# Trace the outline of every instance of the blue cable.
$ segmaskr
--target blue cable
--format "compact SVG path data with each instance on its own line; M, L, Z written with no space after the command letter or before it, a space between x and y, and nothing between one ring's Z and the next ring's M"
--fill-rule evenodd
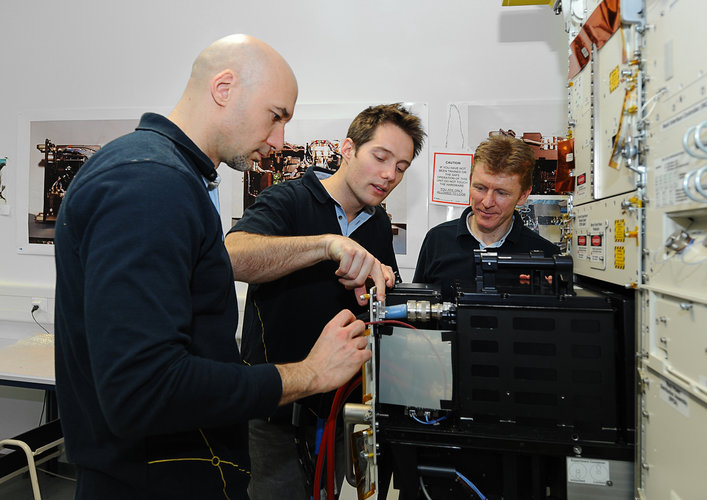
M417 422L426 425L435 425L444 420L448 417L445 415L435 420L431 420L431 422L426 416L426 420L424 421L418 418L413 414L408 415L416 421Z
M323 436L323 432L325 427L326 420L322 418L317 418L316 428L315 435L315 455L318 455L321 442ZM314 500L314 496L310 496L309 500Z
M472 488L474 492L478 495L481 500L488 500L471 481L458 471L455 471L458 477L464 481L468 486Z
M316 423L315 444L315 454L319 454L319 449L323 435L324 428L326 420L322 418L318 418Z
M398 305L389 306L385 307L385 319L407 319L407 304L402 304Z

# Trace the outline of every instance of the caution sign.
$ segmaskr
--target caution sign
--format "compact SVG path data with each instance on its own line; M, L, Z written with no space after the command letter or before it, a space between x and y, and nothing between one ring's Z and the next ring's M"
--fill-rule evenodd
M624 218L619 220L615 220L614 231L614 236L615 234L614 241L617 242L625 242L625 232L626 234L625 226L625 222Z
M614 250L614 268L622 270L625 269L625 246L616 246Z

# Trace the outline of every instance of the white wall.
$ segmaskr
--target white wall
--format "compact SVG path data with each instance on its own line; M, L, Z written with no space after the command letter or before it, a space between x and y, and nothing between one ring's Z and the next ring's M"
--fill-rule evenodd
M116 3L91 0L35 0L24 2L4 2L1 11L3 29L0 50L0 156L9 158L1 176L11 213L0 216L0 319L31 320L26 312L34 296L53 298L55 274L52 255L18 254L16 236L18 218L26 219L26 195L20 197L16 186L25 185L29 165L18 164L20 115L38 111L61 114L61 110L119 109L168 110L176 103L185 85L193 59L210 42L229 33L245 32L267 41L286 57L299 79L300 103L337 102L381 102L408 101L428 104L430 152L444 145L449 102L562 99L566 95L567 43L561 16L555 16L549 7L500 7L501 0L378 0L340 1L324 0L248 2L230 0L124 0ZM425 217L407 222L428 227ZM413 269L403 269L403 277L411 278Z

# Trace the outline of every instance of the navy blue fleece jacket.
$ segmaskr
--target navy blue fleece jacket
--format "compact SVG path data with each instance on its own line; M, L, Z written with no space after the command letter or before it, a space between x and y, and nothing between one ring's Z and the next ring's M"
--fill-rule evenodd
M56 227L56 370L58 403L68 456L78 466L77 498L201 498L247 498L245 491L249 475L246 423L249 418L271 415L281 396L281 380L274 365L243 366L235 338L238 316L231 264L223 243L220 218L208 195L203 178L216 178L213 164L179 128L161 115L145 114L136 131L110 143L96 153L77 173L62 204Z

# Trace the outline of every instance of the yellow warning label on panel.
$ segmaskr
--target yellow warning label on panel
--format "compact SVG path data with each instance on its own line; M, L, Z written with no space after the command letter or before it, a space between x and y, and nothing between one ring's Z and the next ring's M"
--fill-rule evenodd
M610 93L614 93L612 92L615 91L619 84L620 80L620 75L619 66L615 66L617 67L615 69L611 71L609 80L610 88Z
M614 242L625 242L625 222L624 218L619 220L615 220L614 235Z
M614 265L615 269L625 269L625 247L621 246L616 246L614 250Z

